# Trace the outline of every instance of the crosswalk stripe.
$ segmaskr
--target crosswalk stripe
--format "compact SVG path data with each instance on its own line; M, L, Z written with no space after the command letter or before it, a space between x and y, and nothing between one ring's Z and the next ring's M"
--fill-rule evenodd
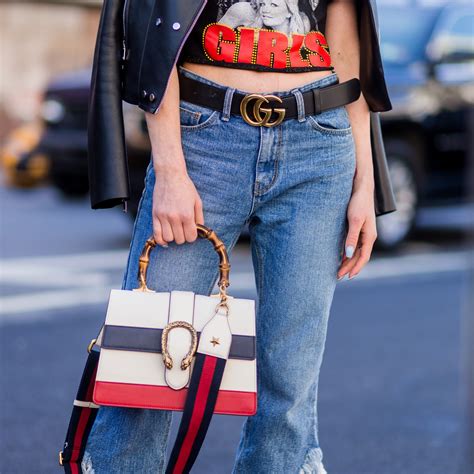
M0 298L0 321L5 322L35 319L35 314L63 308L69 308L106 303L111 288L120 288L121 274L125 267L128 251L119 250L114 251L44 257L5 259L0 262L0 282L19 290ZM357 281L442 273L449 272L466 271L474 267L474 252L467 250L373 258L350 283ZM254 274L252 269L248 271L231 271L229 295L234 291L241 292L255 291ZM337 284L344 284L348 283L347 276Z

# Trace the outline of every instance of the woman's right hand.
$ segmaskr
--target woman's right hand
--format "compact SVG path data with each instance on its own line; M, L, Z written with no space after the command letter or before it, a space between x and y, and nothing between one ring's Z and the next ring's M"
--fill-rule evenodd
M197 239L197 232L196 223L204 224L202 201L195 187L186 170L167 167L163 167L159 169L155 168L155 184L153 192L153 203L152 208L153 230L154 239L158 244L166 247L169 242L174 241L178 244L192 242Z
M194 185L187 172L185 159L181 143L179 101L179 81L176 66L173 67L168 86L159 109L154 113L146 112L145 115L152 151L153 167L155 174L152 205L153 235L156 243L166 247L170 241L174 241L178 244L195 241L197 237L197 229L196 224L204 224L202 202Z

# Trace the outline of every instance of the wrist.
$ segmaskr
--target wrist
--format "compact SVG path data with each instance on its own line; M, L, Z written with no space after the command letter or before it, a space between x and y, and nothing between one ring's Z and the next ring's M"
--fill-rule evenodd
M161 174L165 173L176 174L187 174L186 163L183 154L179 153L175 154L172 153L166 156L153 155L153 166L155 173L159 173Z
M364 188L373 191L375 186L373 173L372 169L363 171L357 170L353 181L354 187L357 189Z

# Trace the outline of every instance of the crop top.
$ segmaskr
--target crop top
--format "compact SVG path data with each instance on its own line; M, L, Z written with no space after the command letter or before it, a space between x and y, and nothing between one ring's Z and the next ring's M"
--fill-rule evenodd
M324 34L325 28L327 4L332 0L209 0L204 8L185 43L179 59L180 64L185 61L204 64L262 71L295 72L305 72L315 70L333 70L329 48Z

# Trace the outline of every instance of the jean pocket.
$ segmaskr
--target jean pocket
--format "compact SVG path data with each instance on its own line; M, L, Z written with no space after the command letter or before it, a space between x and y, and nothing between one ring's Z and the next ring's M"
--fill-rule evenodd
M181 130L186 131L199 130L210 126L216 123L219 117L219 111L185 101L181 100L179 105Z
M308 120L313 129L327 135L350 135L352 132L352 128L347 110L344 105L330 109L328 109L319 114L307 116Z

